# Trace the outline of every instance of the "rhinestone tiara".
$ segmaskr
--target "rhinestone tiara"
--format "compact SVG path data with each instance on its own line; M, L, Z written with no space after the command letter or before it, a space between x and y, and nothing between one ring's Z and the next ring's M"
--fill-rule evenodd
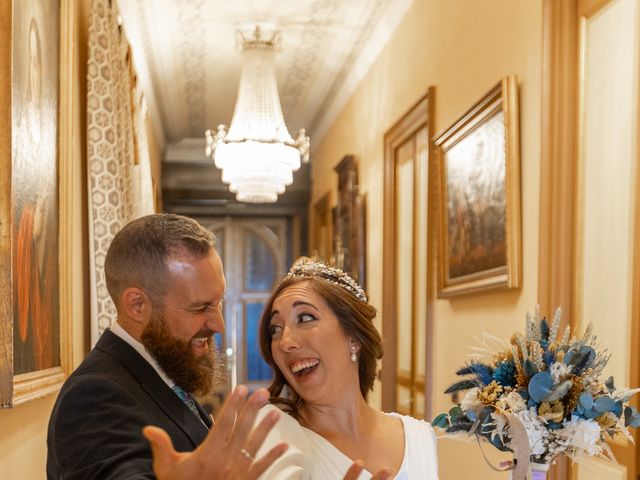
M318 262L313 261L307 257L300 257L293 265L286 276L285 280L289 278L320 278L338 286L349 292L361 301L367 303L368 299L364 291L357 282L341 269Z

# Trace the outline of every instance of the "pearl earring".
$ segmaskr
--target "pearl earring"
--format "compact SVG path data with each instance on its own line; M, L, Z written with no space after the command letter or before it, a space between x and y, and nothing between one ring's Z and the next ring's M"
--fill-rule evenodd
M358 360L356 353L356 348L355 346L351 346L351 356L350 358L352 362L356 363Z

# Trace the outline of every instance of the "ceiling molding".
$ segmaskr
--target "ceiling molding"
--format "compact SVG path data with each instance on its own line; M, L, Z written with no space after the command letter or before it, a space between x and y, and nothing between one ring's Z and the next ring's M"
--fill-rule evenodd
M298 0L292 3L273 0L246 0L239 2L192 0L153 0L128 0L121 2L125 29L136 32L131 41L138 71L145 71L145 89L147 98L155 98L156 107L150 103L150 113L159 112L166 142L172 144L188 137L201 137L206 129L229 123L233 113L241 67L241 57L235 45L236 31L239 27L260 23L273 24L282 31L282 50L276 55L275 67L285 119L295 138L298 128L305 127L313 145L317 145L355 90L411 4L413 0Z

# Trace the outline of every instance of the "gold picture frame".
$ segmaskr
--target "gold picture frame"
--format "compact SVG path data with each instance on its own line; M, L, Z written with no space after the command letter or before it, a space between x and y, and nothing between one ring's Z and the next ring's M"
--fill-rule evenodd
M70 324L71 320L69 279L71 231L70 209L73 203L71 187L71 144L73 84L73 68L71 50L74 19L69 0L45 3L27 0L11 2L10 26L5 32L8 41L2 51L2 73L9 81L4 83L0 104L2 111L8 114L7 129L2 129L2 143L11 147L0 151L0 164L3 194L0 198L1 217L11 220L2 224L0 244L0 407L12 407L57 391L70 371L72 360L70 349Z
M442 298L494 288L518 288L521 281L521 228L520 195L519 119L517 81L515 76L507 76L491 89L488 93L434 140L438 173L439 221L438 297Z

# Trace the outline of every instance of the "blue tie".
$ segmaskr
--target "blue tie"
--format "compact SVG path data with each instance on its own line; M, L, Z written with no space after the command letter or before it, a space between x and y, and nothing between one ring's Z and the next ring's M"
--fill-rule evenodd
M199 412L196 406L195 402L188 392L183 389L183 388L176 384L171 388L176 394L191 411L195 414L198 419L201 419Z

